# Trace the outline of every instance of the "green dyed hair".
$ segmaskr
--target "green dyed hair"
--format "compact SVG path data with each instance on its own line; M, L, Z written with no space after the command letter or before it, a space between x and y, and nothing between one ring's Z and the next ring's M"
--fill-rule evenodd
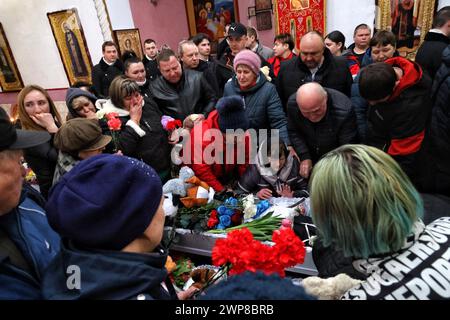
M388 253L398 251L404 244L405 240L412 230L413 225L423 214L423 203L419 194L407 176L393 158L378 149L363 145L345 145L328 153L315 165L310 182L312 217L325 246L331 245L343 251L344 255L356 258L366 258L372 255Z

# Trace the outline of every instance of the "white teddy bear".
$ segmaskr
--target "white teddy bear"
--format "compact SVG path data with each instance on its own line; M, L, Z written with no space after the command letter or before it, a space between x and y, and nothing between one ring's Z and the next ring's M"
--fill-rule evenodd
M192 169L184 165L180 170L178 178L171 179L164 184L163 189L164 201L163 206L166 216L170 217L174 217L178 210L178 205L174 204L173 196L176 195L180 197L185 197L187 194L186 190L194 185L184 182L195 175Z

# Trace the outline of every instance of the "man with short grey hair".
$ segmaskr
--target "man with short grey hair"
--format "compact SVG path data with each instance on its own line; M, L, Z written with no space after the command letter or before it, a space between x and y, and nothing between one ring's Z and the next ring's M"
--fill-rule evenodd
M300 159L300 175L305 178L309 177L313 164L317 162L322 155L342 145L357 142L356 117L350 99L340 92L334 89L324 88L318 83L313 82L302 85L289 99L287 106L288 130L292 146Z
M179 43L178 48L178 55L182 64L184 69L190 69L195 70L198 68L200 60L199 57L199 52L198 48L193 41L188 40L184 40Z

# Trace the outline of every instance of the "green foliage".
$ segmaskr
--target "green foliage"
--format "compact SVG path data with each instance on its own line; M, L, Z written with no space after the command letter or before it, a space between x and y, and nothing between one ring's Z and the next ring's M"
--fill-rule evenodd
M247 228L253 235L256 240L265 241L270 241L272 238L272 232L280 228L281 224L282 218L273 216L273 212L270 212L262 217L240 225L222 230L218 229L209 230L208 232L217 234L218 233L227 233L231 231L243 228Z
M207 222L210 216L210 212L219 205L214 201L210 203L203 206L190 208L186 208L184 207L179 209L175 218L174 225L175 228L180 228L193 230L201 232L207 230Z

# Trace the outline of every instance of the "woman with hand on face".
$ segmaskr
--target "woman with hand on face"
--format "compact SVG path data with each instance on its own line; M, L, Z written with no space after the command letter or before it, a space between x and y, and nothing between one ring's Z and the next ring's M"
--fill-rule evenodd
M98 98L93 94L85 90L78 88L71 87L67 89L66 96L66 103L69 113L67 116L67 120L75 118L97 119L96 115L96 111L95 104Z
M35 85L29 85L22 89L18 96L19 118L23 130L46 131L53 135L57 132L62 122L61 117L56 108L54 103L46 91L42 87ZM27 163L36 174L40 189L41 194L46 198L49 190L52 184L53 176L56 164L58 152L53 145L52 139L48 142L43 144L26 150L24 155Z
M102 103L98 100L96 104L97 109L100 109L100 113L108 114L112 112L116 113L121 121L118 143L120 149L124 155L139 159L153 167L158 173L163 183L169 178L170 172L170 151L167 135L161 124L161 119L162 115L159 109L145 98L141 97L139 85L135 81L123 76L118 76L112 82L109 91L110 98ZM100 122L104 134L111 134L106 119L101 119Z

